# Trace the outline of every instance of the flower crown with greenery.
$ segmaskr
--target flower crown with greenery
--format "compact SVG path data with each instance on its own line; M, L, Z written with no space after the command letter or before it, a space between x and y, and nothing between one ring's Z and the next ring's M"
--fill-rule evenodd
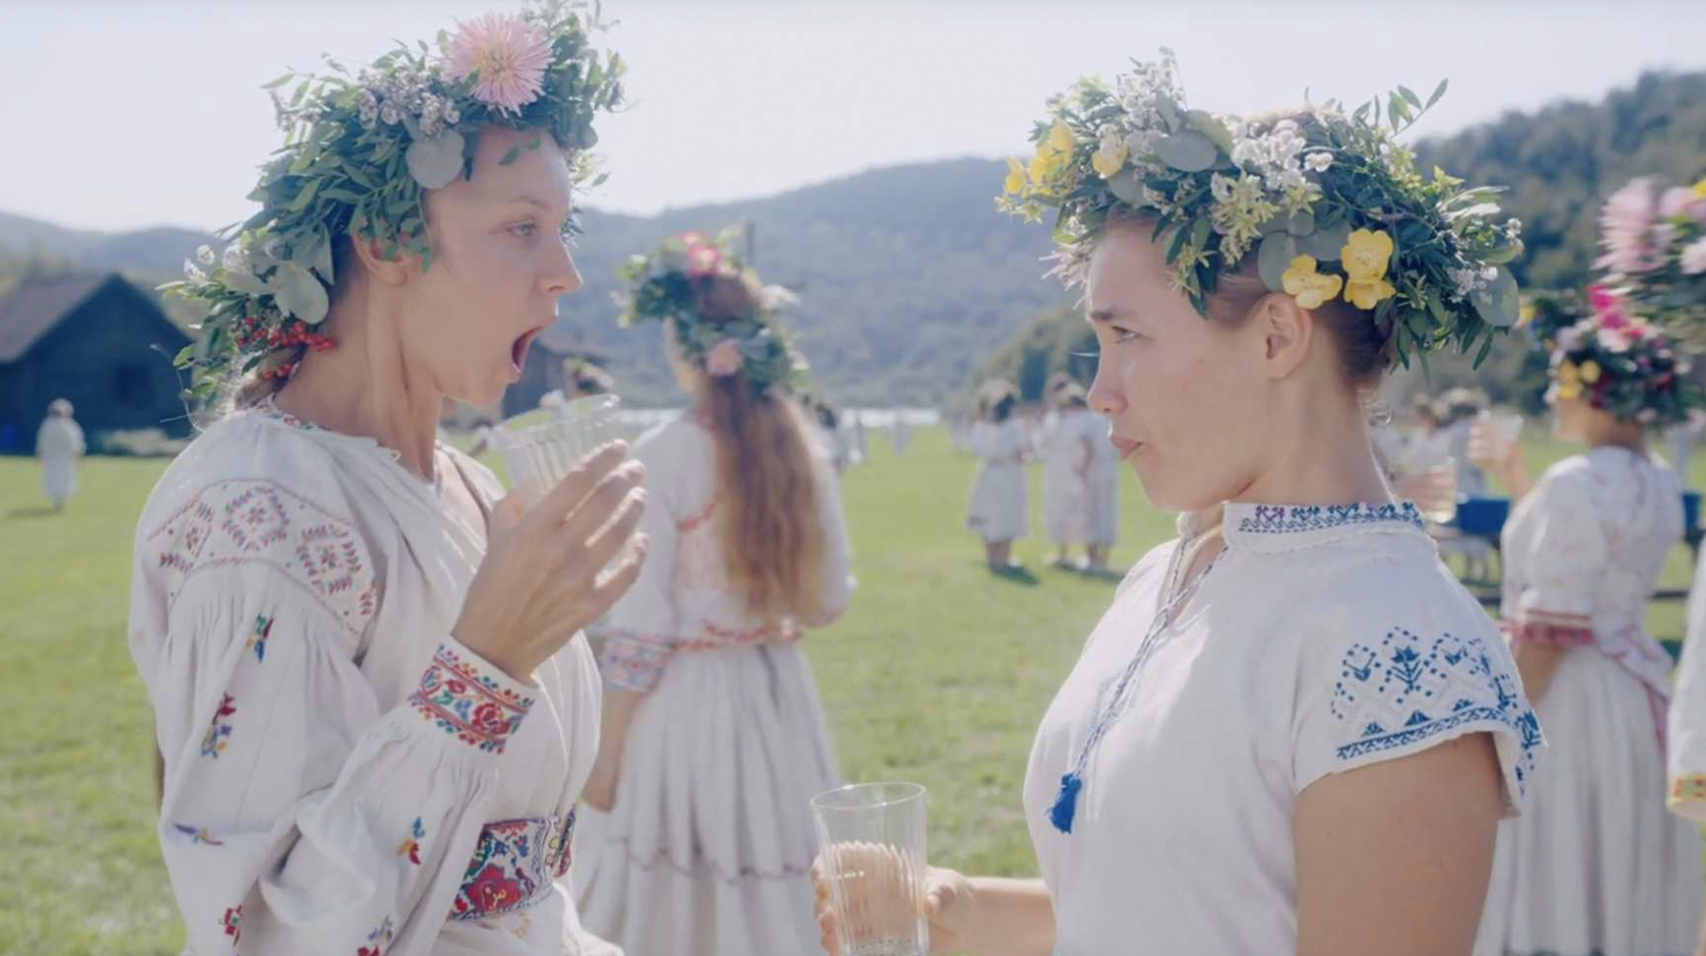
M808 366L793 345L790 334L778 319L780 311L798 301L792 292L778 285L761 286L756 273L731 249L734 228L713 237L697 231L666 240L650 255L635 254L617 273L631 287L615 297L623 309L618 321L625 329L650 318L667 322L685 357L712 377L743 376L760 395L777 386L797 393ZM757 290L752 310L737 317L706 317L699 312L699 292L708 283L719 278L741 281Z
M1589 287L1586 304L1573 297L1538 297L1524 324L1533 331L1540 346L1550 352L1548 396L1560 399L1584 399L1592 406L1622 419L1648 425L1666 426L1687 420L1690 410L1701 406L1704 397L1698 385L1688 378L1692 362L1662 329L1629 313L1631 302L1615 291L1598 285Z
M1693 340L1706 339L1706 178L1691 187L1671 187L1661 190L1658 182L1650 178L1637 178L1613 194L1602 208L1600 223L1602 255L1595 265L1606 271L1606 283L1619 289L1643 316Z
M206 396L231 366L247 372L272 357L262 375L287 377L300 347L331 348L332 341L315 330L327 314L333 275L333 242L344 236L381 243L384 257L419 256L424 271L433 264L423 200L425 191L445 187L459 176L471 177L481 129L488 126L540 130L541 138L509 150L499 163L514 163L522 149L539 149L547 132L563 148L575 151L571 170L577 184L593 178L593 116L621 105L623 60L591 47L590 34L603 29L597 9L583 14L583 4L566 0L537 0L521 14L489 14L438 34L436 53L423 41L415 49L402 44L353 76L329 56L330 75L290 73L268 84L286 143L267 164L250 198L262 204L259 213L225 231L229 242L220 256L204 245L185 266L185 280L161 288L206 305L197 341L179 354L177 364L197 366L196 394ZM288 98L278 91L295 80Z
M1307 309L1339 297L1369 312L1399 363L1452 343L1465 352L1485 337L1477 362L1485 358L1495 329L1514 325L1520 308L1516 283L1505 265L1521 252L1520 222L1500 216L1493 188L1468 188L1436 167L1430 179L1416 172L1411 153L1394 141L1445 93L1444 81L1425 102L1404 86L1387 98L1383 126L1378 98L1347 115L1332 100L1287 118L1246 120L1187 108L1172 52L1164 48L1159 63L1133 62L1133 69L1109 82L1089 77L1048 101L1048 116L1031 133L1037 150L1027 165L1011 159L1000 208L1034 222L1056 209L1057 273L1069 287L1083 285L1094 244L1111 214L1134 214L1154 219L1154 238L1164 244L1174 283L1203 315L1221 276L1254 250L1259 274L1268 289L1293 295Z

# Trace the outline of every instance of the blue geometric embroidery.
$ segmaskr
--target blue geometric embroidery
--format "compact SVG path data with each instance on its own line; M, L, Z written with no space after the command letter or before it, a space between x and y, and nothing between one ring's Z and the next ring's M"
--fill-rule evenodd
M1346 526L1361 526L1389 522L1405 524L1424 531L1426 525L1414 504L1405 503L1374 506L1357 503L1345 505L1310 506L1255 506L1253 514L1240 519L1237 531L1246 533L1277 534L1328 530Z
M1393 627L1376 647L1354 642L1344 653L1329 710L1338 721L1358 728L1356 738L1335 748L1339 760L1350 760L1366 754L1406 747L1464 725L1494 721L1508 726L1519 739L1521 758L1514 770L1520 788L1525 784L1542 737L1538 721L1517 692L1512 674L1496 669L1480 637L1461 639L1447 633L1430 644L1406 629Z

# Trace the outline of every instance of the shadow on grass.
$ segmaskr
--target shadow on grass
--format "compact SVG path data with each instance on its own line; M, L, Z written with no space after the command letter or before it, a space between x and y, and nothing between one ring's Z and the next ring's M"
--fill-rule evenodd
M1022 566L1011 566L1004 568L990 566L989 571L993 576L1019 584L1033 587L1041 584L1040 580L1029 569Z
M6 516L7 520L16 519L21 519L50 517L60 513L51 507L36 507L32 508L16 508L7 512Z

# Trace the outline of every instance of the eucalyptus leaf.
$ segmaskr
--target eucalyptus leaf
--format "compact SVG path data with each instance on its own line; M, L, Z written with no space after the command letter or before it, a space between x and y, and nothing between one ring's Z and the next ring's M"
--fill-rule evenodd
M1232 135L1225 125L1204 110L1191 110L1186 115L1185 119L1187 127L1204 135L1223 153L1229 156L1233 149L1234 144Z
M241 270L225 270L221 276L221 280L227 287L247 295L258 296L272 294L274 290L265 282L248 272Z
M287 262L280 266L272 284L275 302L283 311L311 325L316 325L325 318L330 304L326 289L312 273L295 263Z
M1184 172L1197 172L1209 169L1214 165L1218 154L1215 144L1206 136L1194 130L1183 130L1159 139L1154 145L1154 153L1168 166Z
M1128 167L1106 181L1107 188L1122 202L1134 208L1142 206L1144 202L1143 195L1144 183L1135 169Z
M499 166L508 166L516 162L522 152L520 146L512 146L503 156L499 161Z
M1409 105L1417 109L1423 109L1424 105L1421 99L1411 90L1406 86L1400 84L1397 88L1402 97L1407 101Z
M438 189L448 185L462 172L464 139L461 134L452 129L443 131L439 136L428 139L418 139L411 143L405 155L405 160L411 176L424 189Z
M1290 266L1291 261L1300 254L1297 239L1285 233L1276 233L1265 237L1258 250L1257 263L1259 274L1264 284L1271 292L1284 292L1283 274Z
M1336 225L1320 229L1299 239L1298 244L1299 253L1309 255L1320 261L1337 261L1341 258L1342 250L1348 240L1352 230L1348 222L1342 221Z
M1511 272L1503 266L1499 266L1494 279L1483 289L1478 289L1470 295L1471 301L1481 318L1490 325L1501 328L1509 328L1518 321L1520 314L1520 297L1518 287Z
M1178 132L1182 126L1181 119L1177 105L1167 94L1157 93L1156 109L1170 132Z

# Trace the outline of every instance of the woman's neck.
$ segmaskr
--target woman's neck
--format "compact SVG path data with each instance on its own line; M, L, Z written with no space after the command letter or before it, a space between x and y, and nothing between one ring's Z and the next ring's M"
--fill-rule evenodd
M1644 427L1634 423L1617 422L1590 436L1589 443L1590 448L1620 448L1641 455L1646 454L1646 435Z
M1315 402L1305 413L1292 416L1296 424L1287 439L1277 443L1278 449L1272 463L1231 500L1250 503L1300 505L1389 502L1393 497L1377 463L1367 429L1366 412L1360 402Z
M287 413L334 432L372 438L398 455L399 463L410 472L429 481L435 478L434 448L445 395L423 382L411 380L404 365L396 337L385 332L396 324L371 315L349 321L334 309L335 328L352 330L337 336L338 346L326 352L308 352L276 400Z

